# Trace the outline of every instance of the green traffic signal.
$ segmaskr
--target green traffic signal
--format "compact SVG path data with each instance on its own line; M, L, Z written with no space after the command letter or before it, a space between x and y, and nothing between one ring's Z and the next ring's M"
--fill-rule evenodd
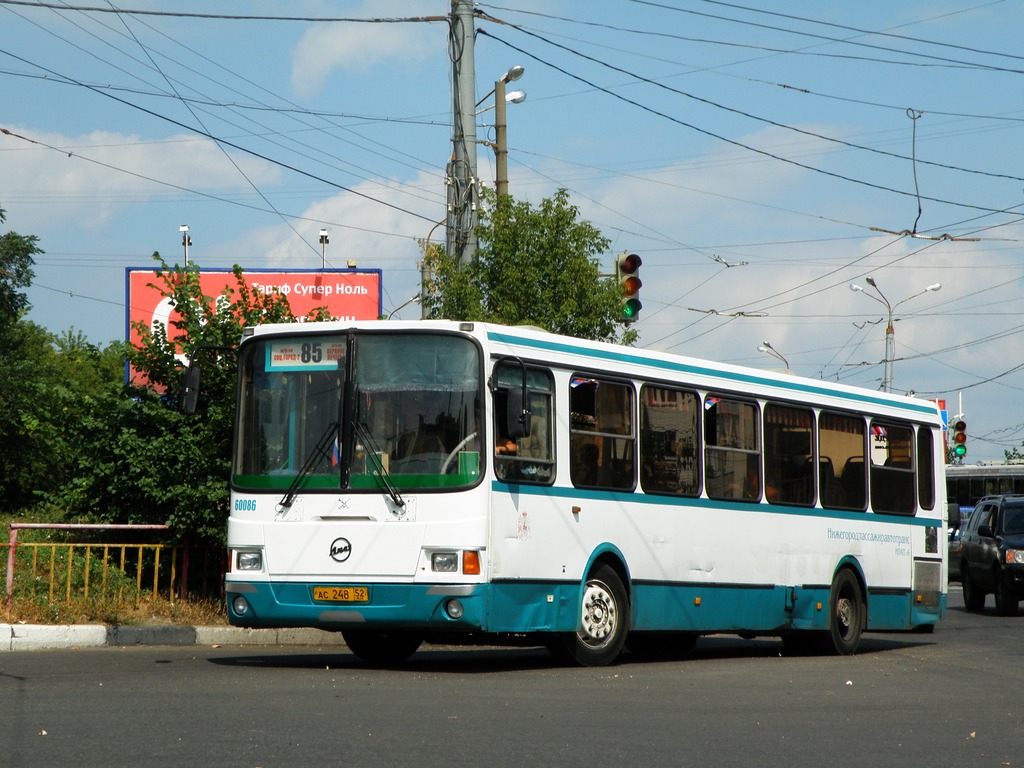
M630 322L635 320L642 306L639 300L635 298L630 298L625 301L622 306L622 320L625 321Z
M965 456L967 452L966 443L967 438L966 429L966 422L962 419L958 419L953 425L953 435L952 439L954 455L959 458Z
M642 307L639 297L639 289L643 286L638 274L639 268L643 261L637 254L623 253L616 257L615 266L616 279L619 283L622 297L622 301L619 322L628 324L636 321Z

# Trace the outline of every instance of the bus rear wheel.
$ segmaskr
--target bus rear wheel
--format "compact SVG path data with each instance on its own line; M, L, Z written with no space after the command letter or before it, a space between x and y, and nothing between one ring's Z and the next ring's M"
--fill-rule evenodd
M342 631L343 638L352 653L367 663L384 666L397 664L409 658L422 644L422 637L410 633L347 629Z
M604 666L616 660L623 649L630 623L630 609L627 594L621 579L614 569L607 565L600 565L585 582L580 605L580 627L575 633L558 636L555 640L556 646L551 649L556 658L564 658L582 666Z
M864 624L865 606L859 581L849 569L844 569L837 574L831 589L829 601L830 609L828 635L832 649L837 655L849 655L855 653L859 645Z

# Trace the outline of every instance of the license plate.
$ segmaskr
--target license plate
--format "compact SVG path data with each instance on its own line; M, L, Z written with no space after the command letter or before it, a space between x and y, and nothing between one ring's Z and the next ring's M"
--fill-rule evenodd
M348 586L344 587L334 586L315 586L313 589L313 600L319 602L369 602L369 593L367 587L357 586Z

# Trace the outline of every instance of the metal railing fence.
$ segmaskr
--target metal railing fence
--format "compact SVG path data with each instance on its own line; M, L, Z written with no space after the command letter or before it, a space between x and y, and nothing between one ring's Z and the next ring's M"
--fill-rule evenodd
M51 603L62 598L69 601L74 597L89 598L91 592L107 595L112 591L121 600L127 591L137 606L143 594L148 592L155 596L166 596L168 601L183 600L187 593L189 548L186 544L144 543L22 542L18 542L18 533L22 530L155 532L168 532L170 527L162 525L67 524L11 523L7 547L6 590L5 602L9 605L15 596L15 588L33 596L45 596Z

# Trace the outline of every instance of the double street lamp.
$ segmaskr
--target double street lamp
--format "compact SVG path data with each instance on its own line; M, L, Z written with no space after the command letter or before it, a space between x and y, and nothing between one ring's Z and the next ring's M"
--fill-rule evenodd
M507 92L506 85L521 78L525 70L522 65L516 65L511 68L495 82L493 90L482 98L477 106L490 95L494 94L495 124L495 139L494 143L486 142L494 149L496 160L496 191L498 196L508 195L508 174L507 157L508 153L506 108L507 102L520 103L526 99L526 91L518 90ZM481 112L491 108L487 107Z
M769 341L765 340L757 348L758 351L772 356L783 362L787 371L791 369L787 359L771 345Z
M850 290L861 293L886 307L888 318L885 339L884 375L882 389L886 392L892 392L892 369L895 353L893 318L894 311L901 305L912 299L929 292L941 290L941 283L935 283L928 286L921 291L892 304L881 291L873 277L868 276L865 281L878 295L877 297L864 291L862 287L854 283L850 284Z

